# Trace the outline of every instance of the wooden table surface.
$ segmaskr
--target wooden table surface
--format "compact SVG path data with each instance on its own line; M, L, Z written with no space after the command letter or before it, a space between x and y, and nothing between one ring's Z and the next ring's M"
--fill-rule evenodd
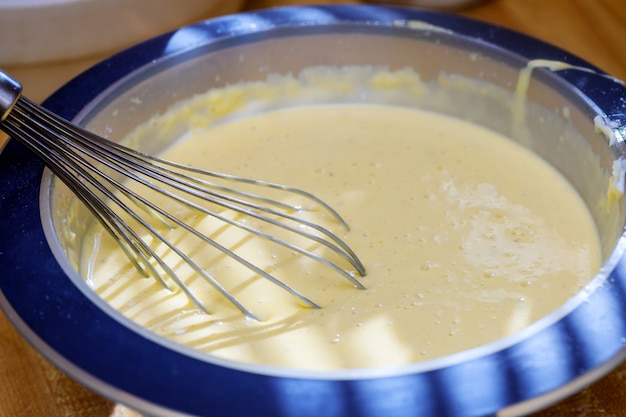
M554 44L576 54L622 80L626 80L626 0L492 0L483 2L468 9L454 12L517 30ZM115 404L93 393L67 377L39 356L18 334L0 312L0 417L123 417L139 417L137 413L121 405ZM533 415L537 417L568 416L626 416L626 365L622 365L608 375L581 392ZM60 64L49 66L45 80L32 71L24 70L18 73L25 86L37 86L26 93L36 100L41 100L69 78L92 63L88 61L70 65ZM289 1L256 0L247 2L245 9L250 10L274 6L331 3L340 3L335 1ZM0 150L3 141L0 137Z

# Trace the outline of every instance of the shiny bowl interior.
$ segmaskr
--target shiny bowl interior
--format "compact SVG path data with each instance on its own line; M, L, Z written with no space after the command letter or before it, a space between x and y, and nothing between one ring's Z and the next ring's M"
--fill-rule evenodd
M75 248L75 238L88 223L88 215L67 226L72 195L45 171L40 196L43 230L49 249L41 249L51 268L41 287L22 289L0 280L5 311L15 312L17 326L52 361L90 387L118 401L154 415L164 415L173 410L185 415L217 415L258 410L268 415L466 415L521 414L555 401L603 374L622 359L626 333L623 290L626 284L620 268L624 243L622 237L626 212L622 199L606 199L610 184L624 174L613 169L623 153L625 105L619 98L626 96L625 86L572 55L519 34L453 16L408 9L359 6L285 8L223 18L180 29L136 47L106 61L62 88L45 105L106 137L119 140L140 123L165 110L174 103L210 89L242 81L263 80L269 74L295 73L310 66L376 65L396 69L413 67L425 82L439 85L441 76L460 83L445 90L454 100L432 98L416 104L420 107L465 119L505 134L538 154L560 171L580 193L594 219L601 236L604 266L588 287L555 312L513 336L482 347L435 360L392 369L360 370L316 373L228 363L160 339L125 319L94 295L74 270L80 254ZM76 331L87 325L92 333L83 341L63 342L41 329L46 320L56 320L52 307L43 306L47 319L23 311L19 298L41 299L45 295L80 301L65 312ZM566 62L572 66L558 71L540 67L532 71L522 111L514 104L521 72L536 58ZM143 149L154 154L170 144L166 139L137 144ZM76 354L77 350L98 340L113 340L113 347L91 347L95 352ZM139 365L115 355L125 349L144 361ZM93 363L114 358L109 370ZM47 282L62 276L63 286ZM181 386L172 390L161 378Z
M137 124L165 111L175 103L211 89L248 81L264 81L269 74L296 74L304 68L323 65L340 66L363 65L387 67L391 70L413 68L426 83L438 84L441 75L448 75L464 84L438 94L454 97L450 100L435 95L412 105L467 120L504 134L535 152L560 171L579 192L592 214L600 233L605 259L611 254L621 233L624 220L624 207L616 202L608 209L598 202L605 202L614 161L618 157L594 119L603 110L549 69L536 69L532 74L528 88L516 93L521 71L527 67L529 60L512 52L432 26L419 25L414 22L396 22L395 27L356 26L341 22L331 25L277 28L261 36L257 33L217 41L166 57L159 61L135 71L108 88L95 100L82 110L75 120L98 134L118 140L130 132ZM179 137L171 136L134 145L150 153L159 153ZM52 200L54 219L59 220L68 217L60 208L71 206ZM524 95L524 115L517 115L513 101ZM186 29L180 29L170 42L185 42ZM63 225L56 228L57 236L63 236ZM519 127L516 117L525 117ZM67 242L61 242L62 247L72 246Z

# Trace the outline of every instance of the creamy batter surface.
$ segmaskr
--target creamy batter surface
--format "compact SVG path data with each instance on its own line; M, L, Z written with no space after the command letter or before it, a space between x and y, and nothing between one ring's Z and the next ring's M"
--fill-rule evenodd
M125 315L165 337L215 355L239 361L311 369L333 369L390 366L431 359L488 343L517 331L553 311L584 286L600 266L600 248L595 226L582 201L566 180L538 157L498 134L450 117L413 109L373 104L339 104L295 107L255 115L210 127L192 130L163 155L166 159L238 175L289 184L312 192L338 210L350 226L350 232L331 225L357 253L367 268L367 276L358 279L368 288L361 291L335 273L302 256L269 247L267 243L216 224L209 217L180 213L200 229L225 236L252 260L282 278L325 308L319 310L302 307L293 297L234 265L229 259L212 254L212 248L178 236L179 230L168 231L182 247L197 254L209 271L225 283L235 295L261 318L261 322L247 318L173 261L214 314L201 313L180 290L168 291L152 278L142 278L106 233L96 226L85 240L83 272L93 289Z

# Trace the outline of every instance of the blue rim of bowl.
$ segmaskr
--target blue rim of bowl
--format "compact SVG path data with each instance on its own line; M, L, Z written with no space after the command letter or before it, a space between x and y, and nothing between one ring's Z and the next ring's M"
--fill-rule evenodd
M626 264L622 260L623 242L605 266L608 273L593 280L598 284L586 293L573 298L561 311L500 344L437 362L438 366L386 370L381 373L350 373L298 375L255 372L226 366L172 349L108 315L70 281L49 247L40 219L40 188L44 165L12 139L0 155L0 228L2 235L0 242L0 306L21 334L51 362L80 382L104 396L151 415L212 415L332 416L491 415L503 410L513 414L532 411L564 397L608 372L626 356ZM415 9L373 6L320 6L278 8L217 18L165 34L109 58L66 84L43 104L66 119L72 119L107 88L150 62L224 39L260 33L279 27L350 23L392 27L400 21L422 21L472 39L488 43L530 59L553 59L602 72L573 55L537 40L506 29L457 16ZM608 118L623 128L626 124L626 87L608 77L566 70L558 76L581 91ZM186 41L172 46L171 39L184 29Z

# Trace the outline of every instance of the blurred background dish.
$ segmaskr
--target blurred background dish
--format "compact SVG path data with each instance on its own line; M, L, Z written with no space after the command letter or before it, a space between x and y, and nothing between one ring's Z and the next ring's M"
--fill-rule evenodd
M82 58L84 57L111 53L166 31L171 30L189 22L203 18L210 14L217 15L239 10L242 1L199 0L4 0L0 0L0 37L3 41L0 50L0 65L21 65Z
M241 8L244 0L4 0L0 0L0 67L21 80L25 87L25 93L37 100L41 100L70 78L109 55L144 40L187 24L211 17L235 12Z

